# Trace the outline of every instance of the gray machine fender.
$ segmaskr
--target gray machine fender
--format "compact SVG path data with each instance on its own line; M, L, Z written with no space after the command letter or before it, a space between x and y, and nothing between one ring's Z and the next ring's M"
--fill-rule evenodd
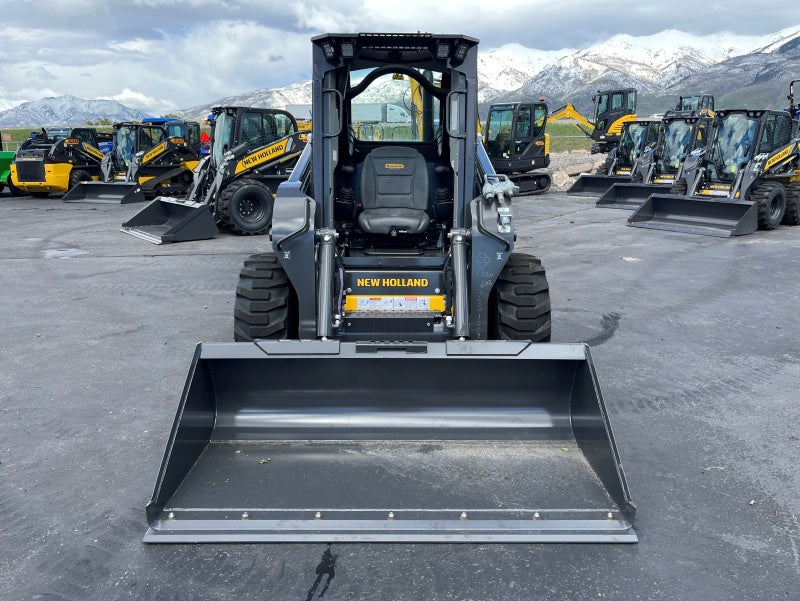
M469 310L470 314L470 337L475 340L485 340L488 334L489 312L489 296L498 277L513 250L515 237L510 199L504 198L487 202L481 197L470 202L471 229L470 280Z
M705 148L693 150L682 163L676 176L676 181L681 178L685 178L687 183L687 195L692 196L696 191L703 175L703 167L705 164L705 157L706 153Z
M300 182L291 180L281 184L274 204L271 237L273 250L284 269L292 286L297 294L299 314L299 337L303 339L316 338L316 275L317 271L315 261L315 220L316 202L300 191Z

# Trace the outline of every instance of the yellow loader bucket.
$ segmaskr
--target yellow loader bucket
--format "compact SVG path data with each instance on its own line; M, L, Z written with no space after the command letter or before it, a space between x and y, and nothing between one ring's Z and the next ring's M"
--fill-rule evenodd
M637 542L633 524L635 514L590 356L586 345L513 342L364 343L331 341L259 341L251 343L201 343L197 348L147 512L147 542Z

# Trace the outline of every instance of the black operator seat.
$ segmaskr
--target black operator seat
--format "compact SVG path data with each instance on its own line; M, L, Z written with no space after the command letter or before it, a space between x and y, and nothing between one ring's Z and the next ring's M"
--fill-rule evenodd
M429 177L426 161L418 151L409 147L379 147L369 153L363 163L360 181L360 196L363 209L358 218L359 225L364 232L375 234L386 234L395 235L399 233L418 234L425 232L430 224L430 217L428 213L429 193Z

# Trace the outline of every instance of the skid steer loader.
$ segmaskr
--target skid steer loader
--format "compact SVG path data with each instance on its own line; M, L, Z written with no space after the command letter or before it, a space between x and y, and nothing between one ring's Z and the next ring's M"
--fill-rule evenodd
M538 258L514 252L513 185L494 171L477 134L477 40L463 35L395 34L327 34L313 38L313 134L289 180L278 187L270 250L245 261L237 288L234 343L201 343L197 348L147 513L146 542L361 541L430 542L635 542L634 511L587 346L550 343L550 305L546 275ZM358 96L397 80L414 80L422 89L421 126L411 140L387 141L353 128L352 108Z
M647 146L634 164L630 182L615 182L597 201L596 206L603 208L617 208L633 210L639 206L653 193L668 191L674 183L681 164L688 154L694 150L705 146L712 120L706 113L698 114L693 110L687 113L668 111L662 119L657 141Z
M750 234L759 229L769 230L781 223L796 225L800 222L800 150L796 136L796 125L789 113L783 111L733 109L716 111L707 147L692 152L685 160L669 193L651 195L627 221L631 226L725 237Z
M94 128L72 128L60 127L45 129L29 138L18 148L10 168L9 182L11 189L37 197L46 197L53 193L63 193L80 181L101 179L101 162L105 156L98 147L102 138Z
M288 178L305 144L306 134L299 131L296 120L288 112L275 109L240 107L215 107L213 111L213 136L210 154L202 159L196 171L194 184L185 198L158 197L121 226L121 231L157 244L206 239L218 234L217 223L239 234L260 234L269 230L272 217L274 189Z
M199 160L200 146L200 127L198 122L187 122L171 118L153 118L137 122L120 122L113 126L113 151L102 160L101 169L103 174L102 181L78 181L61 199L66 202L108 202L125 204L150 200L158 194L184 194L193 181L192 172Z
M614 184L620 182L631 181L636 163L647 147L656 141L660 126L660 119L640 119L626 122L622 125L621 141L618 146L611 150L603 166L594 174L581 174L566 192L571 195L584 196L602 195Z
M520 188L520 194L536 194L546 192L552 183L549 173L534 170L549 167L549 134L545 133L548 110L547 104L542 101L533 103L514 103L492 104L489 109L484 140L486 150L495 171L501 174L506 174L513 184Z

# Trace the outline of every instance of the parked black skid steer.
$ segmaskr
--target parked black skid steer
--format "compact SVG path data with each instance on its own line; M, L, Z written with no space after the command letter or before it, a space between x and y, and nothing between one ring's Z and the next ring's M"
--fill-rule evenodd
M713 118L706 113L698 114L694 111L668 111L663 118L656 142L647 146L635 162L631 176L631 181L614 183L597 201L596 206L603 208L616 208L634 210L653 194L667 192L674 185L676 176L683 161L693 150L705 147ZM681 98L684 103L690 99ZM705 96L701 98L707 99L712 97Z
M793 225L800 223L800 187L795 180L800 176L800 148L794 135L795 127L791 116L785 112L761 110L722 110L716 112L708 145L691 153L684 162L669 194L652 194L627 221L631 226L724 237L752 234L758 229L770 230L782 223Z
M477 136L477 41L466 36L418 34L330 34L313 38L313 136L289 180L279 187L273 216L272 249L246 260L237 289L234 342L198 345L147 514L146 542L347 541L444 542L635 542L634 513L588 348L580 344L550 344L550 302L546 276L539 259L514 251L513 184L495 173ZM371 128L355 128L351 116L361 94L374 98L372 87L395 81L399 100L407 94L399 82L412 80L423 90L418 112L407 123L387 122Z

